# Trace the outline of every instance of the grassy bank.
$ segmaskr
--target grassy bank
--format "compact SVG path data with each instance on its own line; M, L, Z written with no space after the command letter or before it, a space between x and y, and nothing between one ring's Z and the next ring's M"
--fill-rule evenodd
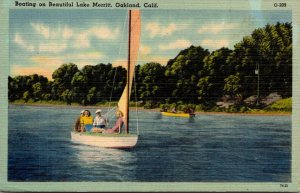
M45 100L35 101L31 100L25 101L21 99L20 100L16 100L12 102L9 103L12 104L21 105L25 105L48 106L81 106L79 107L86 106L92 106L96 107L99 106L103 107L116 106L118 102L110 102L112 103L106 102L100 102L96 104L92 105L83 105L79 103L74 103L67 104L66 102L60 101L52 101L54 100L44 101Z
M292 98L285 99L279 100L272 104L266 107L262 108L251 108L243 106L232 106L228 108L221 108L216 106L210 107L206 107L200 104L199 105L189 104L181 104L179 105L175 103L171 104L161 104L154 107L150 108L146 105L140 104L139 102L138 107L140 110L144 109L148 111L158 111L163 108L172 109L175 105L179 111L184 111L184 109L188 107L192 107L198 113L234 113L257 114L291 114L292 110ZM92 105L83 105L78 103L74 103L68 104L66 102L58 101L36 101L30 100L26 102L23 100L17 100L9 104L21 105L44 106L62 106L95 107L110 107L117 106L117 101L109 102L100 102L96 104ZM136 102L130 102L130 107L136 107Z
M267 111L274 112L292 112L292 98L290 97L291 98L287 98L285 99L279 100L272 104L267 107L266 108Z

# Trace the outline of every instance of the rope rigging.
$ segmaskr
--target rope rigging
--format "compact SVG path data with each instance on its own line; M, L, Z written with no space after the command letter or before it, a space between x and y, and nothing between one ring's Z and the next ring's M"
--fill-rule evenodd
M115 84L116 80L117 72L117 68L115 68L112 87L111 86L111 91L109 101L108 111L107 111L104 116L109 120L113 120L111 119L114 117L115 111L117 108L116 106L112 107L112 98ZM133 81L134 87L135 98L136 114L136 128L137 136L139 133L139 129L138 131L139 126L138 117L138 107L137 109L138 103L137 99L136 82L136 67L134 70L134 83ZM122 46L122 42L127 42L122 40L124 40L124 33L126 26L127 20L129 23L129 17L127 13L125 19L124 24L122 30L122 34L121 38L120 43L118 54L118 58L120 58ZM109 121L107 127L111 127L110 126L111 121ZM130 101L130 97L128 100L129 100L128 102ZM140 36L139 39L141 38Z

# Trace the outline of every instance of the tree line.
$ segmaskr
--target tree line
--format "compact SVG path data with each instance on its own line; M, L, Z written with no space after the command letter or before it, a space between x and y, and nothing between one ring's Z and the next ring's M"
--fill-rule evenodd
M211 52L200 46L192 46L179 52L175 58L169 60L165 66L158 63L152 62L141 65L137 65L135 71L135 85L133 88L137 93L132 95L132 100L137 100L154 104L174 103L179 102L189 104L201 104L210 106L214 106L216 102L225 97L229 98L233 98L241 101L246 98L257 94L258 76L255 72L259 73L260 82L259 87L260 96L265 96L272 92L276 92L284 97L292 97L292 23L278 23L274 25L269 24L262 28L255 29L249 36L245 36L242 40L235 45L233 50L224 47ZM21 99L25 101L32 100L37 101L41 100L50 101L63 101L69 104L73 102L79 103L83 105L93 104L106 101L117 101L121 95L126 81L126 70L121 67L114 67L110 64L87 65L80 70L74 62L62 65L53 72L51 82L45 77L36 74L25 76L8 77L8 96L10 102Z

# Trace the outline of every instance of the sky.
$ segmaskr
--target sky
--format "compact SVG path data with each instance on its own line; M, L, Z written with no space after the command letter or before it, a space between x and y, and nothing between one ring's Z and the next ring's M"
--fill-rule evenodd
M50 79L53 71L65 63L74 63L80 69L86 65L96 65L100 63L111 63L113 66L124 65L127 59L127 42L128 34L127 30L128 14L127 10L115 10L91 9L87 10L81 9L66 9L32 10L10 9L9 53L10 73L11 76L22 75L27 75L36 73L45 76ZM142 24L141 41L138 63L143 64L149 62L157 62L163 65L167 63L169 59L173 59L180 51L191 46L201 46L211 52L222 47L226 47L233 49L235 44L241 41L244 36L250 35L254 29L278 22L292 22L292 15L290 11L219 10L176 10L142 10L141 15Z

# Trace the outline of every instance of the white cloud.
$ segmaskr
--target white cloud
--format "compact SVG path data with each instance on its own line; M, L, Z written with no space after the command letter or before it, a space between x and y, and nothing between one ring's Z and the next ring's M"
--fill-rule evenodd
M68 46L66 42L57 43L55 42L51 42L47 43L41 43L39 46L39 52L44 52L55 53L59 53L65 50Z
M214 48L212 49L217 49L223 47L228 47L230 42L228 41L230 40L225 39L221 39L217 40L213 39L206 39L201 41L201 46L205 47Z
M39 51L42 52L56 53L61 52L70 47L77 49L85 49L90 47L91 38L106 40L111 40L116 39L119 35L119 28L110 28L106 26L96 26L82 30L75 30L67 26L68 25L62 26L61 25L55 26L51 26L41 23L30 23L35 32L43 37L43 38L36 42L38 45Z
M93 27L89 29L88 28L87 33L91 36L93 36L99 39L115 39L119 34L119 30L118 28L114 29L111 29L107 27Z
M15 34L14 42L22 48L28 51L33 52L34 52L34 46L29 44L29 43L26 42L20 34Z
M75 39L74 46L74 48L79 49L89 48L90 46L90 40L88 36L88 33L84 32L80 32L82 33L79 33Z
M100 52L83 52L78 54L56 55L52 56L44 55L35 55L30 57L29 60L30 65L25 65L27 66L16 64L15 62L12 66L11 71L12 75L16 76L17 75L28 75L36 73L47 77L52 80L52 74L54 71L56 69L64 63L68 63L70 62L74 63L79 67L77 68L81 68L86 65L95 65L99 63L100 63L100 60L105 56Z
M73 30L67 26L61 27L60 25L55 27L51 27L45 24L41 23L30 23L30 24L37 34L39 34L43 36L44 38L49 39L54 39L65 40L70 39L73 35Z
M93 27L86 30L82 31L76 36L74 44L74 47L78 49L83 48L89 48L90 46L90 39L93 37L98 38L96 39L111 40L116 39L119 35L119 30L118 28L114 29L111 29L107 27Z
M152 50L151 49L149 46L145 45L141 45L139 49L140 54L142 55L146 55L150 54Z
M43 36L48 39L50 36L50 28L47 26L43 24L39 23L31 23L32 28L39 34Z
M63 27L59 25L60 26L51 27L45 24L41 23L30 23L30 24L36 33L40 35L44 38L39 38L35 43L37 44L38 50L39 52L58 53L63 51L67 49L69 45L69 44L68 40L72 38L74 33L72 29L65 25Z
M184 25L179 25L172 23L171 23L168 25L159 25L159 24L155 22L151 22L146 25L146 29L149 33L149 36L152 38L156 36L166 36L170 35L176 31L178 31L186 28L188 26Z
M103 58L103 54L100 52L84 52L86 53L77 54L73 54L67 55L67 57L77 59L85 60L89 60L94 59L92 60L99 59Z
M187 40L181 39L183 40L177 40L174 42L170 43L166 45L159 45L159 48L162 50L180 49L189 47L191 44L192 43L188 40Z
M70 39L73 35L73 30L70 28L66 26L62 29L62 37L65 39Z
M225 30L229 30L237 28L238 25L233 23L226 23L222 22L224 23L216 23L206 24L202 26L198 29L198 33L201 34L205 33L218 34L221 32Z

